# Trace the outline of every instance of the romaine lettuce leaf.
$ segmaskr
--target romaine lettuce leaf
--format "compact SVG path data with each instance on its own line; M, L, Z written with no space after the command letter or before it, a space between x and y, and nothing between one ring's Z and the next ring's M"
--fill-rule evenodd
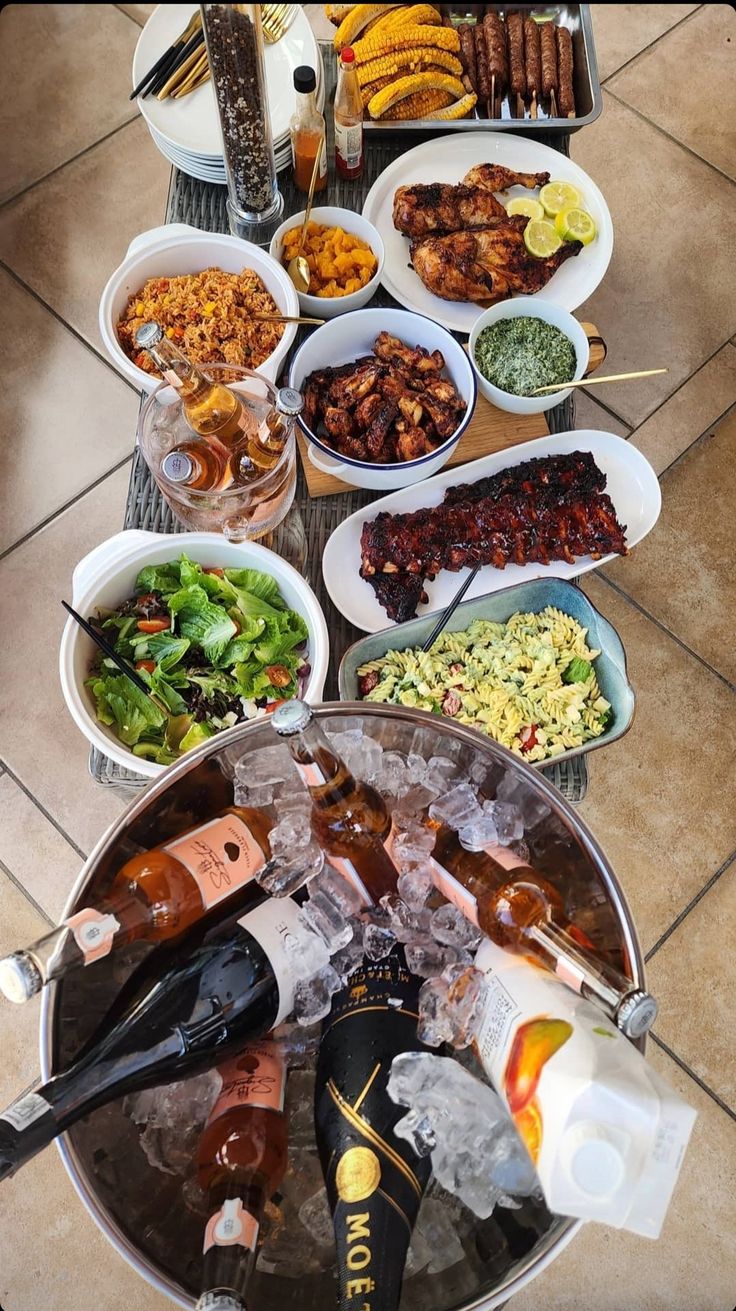
M135 589L138 595L150 592L159 592L165 595L171 594L179 589L181 585L180 576L180 564L176 560L165 564L146 566L140 571L136 580Z
M191 644L188 638L175 636L170 632L162 632L148 636L146 645L148 654L156 663L158 668L164 672L169 672L178 664L189 649Z
M180 633L202 649L208 660L216 663L237 631L235 624L224 609L210 601L204 589L197 584L180 589L169 598L168 605L172 615L176 616Z
M207 722L194 722L179 744L179 752L184 753L194 748L215 735L215 730Z
M247 592L252 596L264 601L277 610L282 610L286 609L286 604L280 594L278 584L274 578L267 574L249 568L235 569L231 568L224 571L226 579L233 584L236 588Z
M123 674L111 675L106 674L91 680L93 693L96 700L98 717L103 723L116 726L116 732L121 741L130 746L138 742L143 734L162 727L166 721L166 716L144 693Z

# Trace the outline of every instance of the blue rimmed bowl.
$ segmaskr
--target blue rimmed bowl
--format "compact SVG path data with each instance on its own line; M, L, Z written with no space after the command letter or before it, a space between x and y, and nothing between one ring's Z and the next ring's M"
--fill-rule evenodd
M381 308L358 310L327 322L308 337L294 356L289 373L289 386L302 390L308 376L317 369L345 364L372 353L375 340L381 331L387 331L410 347L420 346L431 352L439 349L445 360L444 376L449 378L467 406L461 422L453 434L430 453L409 461L386 464L357 460L338 454L300 418L299 425L307 439L310 461L321 471L332 475L355 487L386 492L399 489L420 481L438 472L444 466L472 419L477 397L477 385L475 373L465 350L446 329L425 316L404 310Z
M447 630L453 632L465 630L475 618L504 623L515 612L537 613L552 605L571 617L588 630L588 646L601 651L595 662L595 672L601 692L612 707L612 720L604 733L578 747L569 749L553 760L570 759L618 740L627 732L633 720L635 705L635 694L628 677L625 649L617 632L579 588L564 579L546 578L533 580L460 603L447 624ZM342 701L360 701L357 671L364 663L384 657L388 652L421 646L428 637L439 616L434 612L366 636L355 643L346 651L339 668L339 693ZM544 768L554 761L550 759L534 763Z

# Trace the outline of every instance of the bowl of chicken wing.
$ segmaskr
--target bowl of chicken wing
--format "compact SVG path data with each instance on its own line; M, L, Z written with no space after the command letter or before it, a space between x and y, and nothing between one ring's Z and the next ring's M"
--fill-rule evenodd
M304 342L292 361L288 384L304 393L305 405L298 422L308 441L309 458L316 467L356 487L386 491L402 488L435 474L443 467L472 419L477 395L477 380L467 353L444 327L421 315L401 309L362 309L323 324Z

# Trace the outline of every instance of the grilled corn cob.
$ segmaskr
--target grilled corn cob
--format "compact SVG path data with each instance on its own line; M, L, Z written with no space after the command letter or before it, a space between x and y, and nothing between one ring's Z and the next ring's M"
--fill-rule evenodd
M453 28L425 25L413 25L408 27L402 27L395 33L371 35L354 43L355 62L358 66L396 51L417 48L421 46L431 46L455 53L459 52L460 44L458 33Z
M447 107L424 114L427 119L438 121L453 121L467 116L477 103L477 95L471 92Z
M398 7L391 4L358 4L353 6L343 19L338 28L333 39L334 48L339 51L343 46L351 44L372 19L385 16L389 11Z
M355 4L325 4L324 7L325 14L329 21L337 28L351 10L355 8Z
M380 77L361 87L361 99L364 110L373 96L379 91L396 80L396 75L392 73Z
M410 95L386 111L382 116L382 121L401 121L426 118L433 111L447 107L454 99L451 93L440 91L425 91Z
M392 51L382 57L360 65L358 69L358 80L361 87L389 75L401 76L406 73L421 71L431 65L437 66L441 69L460 77L463 70L460 60L448 51L429 46L420 46L419 48Z
M408 6L400 5L385 17L384 22L388 30L395 31L404 26L419 25L442 25L442 18L437 9L431 4L422 3Z
M375 94L368 103L368 111L372 118L380 118L385 111L407 96L424 91L439 90L448 92L459 99L465 96L465 90L461 81L457 78L445 73L425 72L401 77Z

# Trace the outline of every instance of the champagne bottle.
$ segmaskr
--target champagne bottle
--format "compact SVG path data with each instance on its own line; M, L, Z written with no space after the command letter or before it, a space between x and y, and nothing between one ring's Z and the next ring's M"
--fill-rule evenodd
M395 892L398 874L386 846L391 830L391 818L384 799L377 790L353 776L315 719L309 706L301 701L293 700L276 707L271 720L274 730L286 740L297 768L310 793L313 803L311 821L315 837L335 868L354 885L366 906L379 901L385 895Z
M396 947L384 961L366 964L351 976L348 985L333 998L331 1013L324 1023L317 1065L315 1096L316 1137L335 1229L337 1253L339 1311L396 1311L411 1233L431 1171L430 1159L417 1157L410 1145L392 1132L405 1110L391 1102L386 1089L393 1058L399 1053L422 1049L417 1037L418 979L407 971L402 948Z
M126 986L125 1005L114 1003L110 1013L73 1063L35 1091L21 1097L0 1115L0 1181L9 1175L87 1113L125 1093L140 1090L205 1071L278 1025L293 1009L296 981L295 958L306 946L297 903L289 897L265 899L255 908L238 907L223 918L221 906L210 911L175 944L165 944L136 970L137 989Z
M93 904L82 908L37 942L0 960L0 989L9 1000L26 1002L49 981L60 977L76 966L85 966L138 939L161 943L184 932L209 908L216 905L247 883L271 859L268 836L274 822L261 810L231 806L212 820L188 830L172 840L129 859L116 874L108 893Z
M570 988L598 1006L629 1038L639 1037L650 1028L657 1014L656 1000L610 964L596 959L591 944L567 921L559 892L547 880L512 850L499 844L480 850L466 850L460 843L456 833L444 827L439 828L433 855L434 879L441 892L498 946L518 954L531 956Z
M284 1109L286 1071L283 1055L277 1043L248 1044L239 1055L219 1069L224 1083L201 1137L197 1161L198 1181L207 1194L209 1218L205 1227L202 1293L197 1303L197 1311L246 1311L246 1294L256 1262L258 1236L266 1203L278 1188L285 1173L287 1158L287 1121Z

